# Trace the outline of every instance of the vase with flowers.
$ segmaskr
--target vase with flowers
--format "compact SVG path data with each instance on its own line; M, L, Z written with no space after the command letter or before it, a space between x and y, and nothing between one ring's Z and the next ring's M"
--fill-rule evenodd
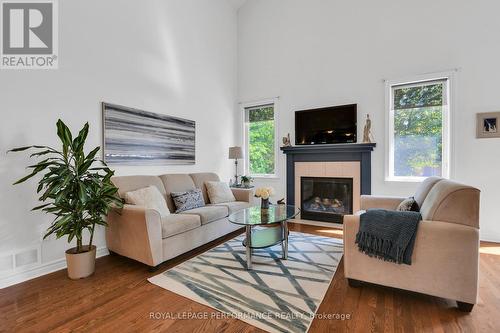
M255 193L255 197L257 197L261 198L261 209L268 209L269 207L269 198L274 195L274 189L271 187L261 187L256 189Z

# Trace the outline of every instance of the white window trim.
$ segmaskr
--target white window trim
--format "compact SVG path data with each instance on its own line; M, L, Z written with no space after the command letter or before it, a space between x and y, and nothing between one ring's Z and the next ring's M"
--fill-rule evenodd
M249 175L253 178L260 179L279 179L279 158L278 160L279 149L278 140L279 136L278 123L279 125L278 97L274 98L265 99L249 102L240 103L241 112L242 118L243 146L244 156L244 167L245 175ZM246 115L245 110L248 108L256 107L269 104L273 104L274 108L274 128L275 132L274 149L275 152L274 157L274 174L268 174L256 175L250 174L249 169L248 134L248 125L246 121Z
M456 70L450 71L424 74L393 80L385 80L385 98L386 130L385 169L385 181L390 182L421 182L427 177L408 177L394 176L392 170L394 163L393 164L394 138L393 105L392 86L424 82L445 79L447 84L447 105L443 110L443 126L442 130L443 140L442 169L442 177L449 178L452 173L451 159L452 151L452 146L451 129L454 109L455 105L454 100L454 89L455 74Z

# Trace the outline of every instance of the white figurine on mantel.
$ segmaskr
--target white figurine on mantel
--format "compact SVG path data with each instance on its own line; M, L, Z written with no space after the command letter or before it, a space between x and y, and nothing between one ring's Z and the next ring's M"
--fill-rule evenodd
M371 120L369 116L369 114L367 114L366 122L364 127L363 138L363 143L371 143L374 141L373 136L371 132Z

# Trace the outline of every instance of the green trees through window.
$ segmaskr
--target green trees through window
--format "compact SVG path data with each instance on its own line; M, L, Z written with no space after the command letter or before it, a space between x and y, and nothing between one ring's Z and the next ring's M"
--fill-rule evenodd
M274 107L272 104L263 106L249 108L245 109L247 125L248 161L249 159L248 172L252 175L266 175L275 174L275 132L274 111Z
M445 95L445 81L435 81L409 85L393 87L393 106L394 142L393 151L394 157L393 176L414 177L442 176L443 150L443 111L446 106Z

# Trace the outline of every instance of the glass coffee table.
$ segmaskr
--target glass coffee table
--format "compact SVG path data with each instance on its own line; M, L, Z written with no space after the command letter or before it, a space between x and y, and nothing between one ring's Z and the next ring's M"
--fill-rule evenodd
M228 218L230 222L240 225L245 226L246 230L246 237L242 244L246 247L247 270L252 268L252 249L266 248L281 243L282 245L282 258L287 260L288 252L288 230L287 221L293 218L299 214L300 210L294 206L288 205L270 205L268 209L261 209L261 206L250 207L232 214Z

